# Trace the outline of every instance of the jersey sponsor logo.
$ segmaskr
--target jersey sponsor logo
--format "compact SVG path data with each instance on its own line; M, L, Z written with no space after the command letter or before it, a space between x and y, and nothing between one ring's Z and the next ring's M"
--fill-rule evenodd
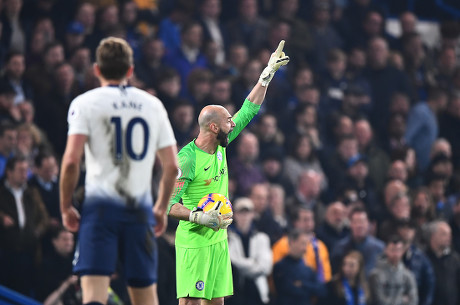
M214 182L218 182L222 176L226 174L227 172L227 167L223 167L219 172L219 174L209 179L205 179L204 182L205 182L205 186L210 185L214 180Z
M204 288L204 282L200 280L201 281L197 281L195 285L195 286L198 291L202 291Z
M217 153L217 157L219 161L222 161L223 159L222 152L218 151Z
M204 170L205 171L210 170L208 169L212 166L207 166L209 167L205 167Z

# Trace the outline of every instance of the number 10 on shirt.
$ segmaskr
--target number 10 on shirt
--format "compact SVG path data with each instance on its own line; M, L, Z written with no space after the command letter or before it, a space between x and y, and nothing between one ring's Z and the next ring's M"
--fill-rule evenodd
M111 117L111 121L115 126L115 160L119 161L123 159L123 143L125 146L125 150L129 157L134 160L142 160L146 155L148 146L149 138L149 130L148 126L146 122L143 118L139 117L135 117L131 119L128 123L124 134L122 128L122 117ZM133 148L133 130L136 125L140 125L142 128L144 137L143 141L143 145L140 153L135 152Z

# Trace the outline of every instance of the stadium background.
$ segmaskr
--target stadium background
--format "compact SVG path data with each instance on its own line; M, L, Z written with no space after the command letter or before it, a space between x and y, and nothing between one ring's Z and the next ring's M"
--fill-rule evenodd
M26 219L26 228L14 228L20 239L12 239L3 197L0 201L0 283L41 302L54 291L64 289L67 305L78 299L78 282L70 278L72 241L63 242L61 255L57 254L53 241L60 222L57 185L58 165L65 146L67 109L74 97L99 85L92 71L95 49L102 38L112 36L124 37L134 49L135 75L129 83L159 97L168 111L180 148L197 135L196 117L203 106L211 103L224 105L233 113L239 108L280 40L286 40L285 52L292 59L288 66L279 71L270 85L264 105L244 135L228 149L231 200L248 195L256 204L255 228L268 234L273 244L293 226L292 217L301 205L314 209L317 230L325 229L328 204L340 200L345 206L342 222L347 226L346 212L357 205L366 208L372 221L371 233L384 240L390 235L386 230L397 218L390 209L395 198L389 198L393 186L408 196L410 204L399 218L411 217L417 224L417 246L426 250L423 228L436 218L450 222L453 233L453 250L460 251L460 69L458 65L460 57L460 6L455 0L409 1L337 0L259 0L152 1L2 0L1 4L0 79L0 166L3 190L6 161L14 155L24 155L29 161L28 176L30 189L38 188L42 196L33 200L32 215L39 215L38 220ZM161 259L159 291L162 304L174 304L174 260L173 235L175 222L171 221L169 231L158 241ZM113 276L113 302L127 301L126 293L122 288L122 272ZM83 194L77 192L74 203L78 208ZM11 273L23 280L11 284ZM335 243L327 245L331 254Z

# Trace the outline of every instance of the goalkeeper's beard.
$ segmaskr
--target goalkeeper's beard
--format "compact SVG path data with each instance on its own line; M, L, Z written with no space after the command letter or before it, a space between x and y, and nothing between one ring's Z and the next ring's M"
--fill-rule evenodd
M219 141L220 146L225 147L227 147L228 143L228 133L226 133L221 130L220 130L217 135L217 138Z

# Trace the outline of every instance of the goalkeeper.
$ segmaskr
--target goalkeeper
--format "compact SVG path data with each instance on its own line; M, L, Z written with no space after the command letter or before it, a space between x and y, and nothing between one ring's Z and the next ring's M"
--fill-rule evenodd
M233 294L231 267L227 239L227 231L225 230L232 221L231 215L219 216L217 209L209 212L204 212L196 207L201 198L205 195L211 193L219 193L228 197L228 170L226 156L226 147L235 138L257 113L265 97L267 86L278 69L289 62L289 58L283 53L284 41L281 41L277 49L272 55L267 66L263 71L258 82L249 94L240 110L232 117L224 107L217 105L210 105L203 108L199 115L198 121L200 129L198 137L181 149L178 154L179 168L175 189L171 198L168 210L169 215L181 220L176 233L176 257L177 295L180 305L199 305L202 299L210 300L204 304L224 304L224 297Z

